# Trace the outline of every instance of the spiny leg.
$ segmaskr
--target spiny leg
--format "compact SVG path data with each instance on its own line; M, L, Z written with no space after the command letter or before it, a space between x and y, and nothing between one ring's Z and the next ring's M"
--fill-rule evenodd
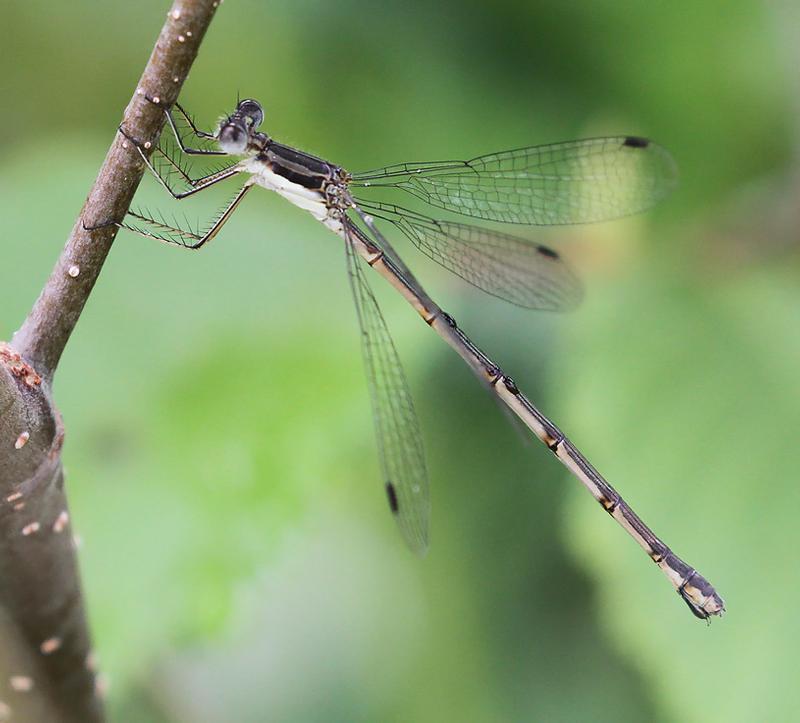
M175 122L172 109L159 104L158 100L151 98L147 94L144 98L158 106L163 111L166 121L174 136L181 153L189 155L212 156L227 156L227 153L219 149L197 149L186 146ZM164 150L160 142L152 154L161 156L172 169L190 186L194 187L214 174L195 179L191 177L181 163ZM190 129L192 134L201 140L216 141L216 135L198 129L191 117L177 101L174 106ZM167 176L154 169L154 165L151 160L148 165L160 181L168 186L168 190L173 191L168 182ZM120 127L120 131L142 152L141 146Z
M146 238L149 238L190 249L197 250L214 238L231 216L248 191L254 186L248 181L236 193L215 218L207 230L202 233L167 223L163 216L160 220L153 218L150 214L140 211L129 211L127 216L149 225L150 229L123 222L114 224Z
M186 146L182 137L178 129L172 114L172 109L164 109L167 122L171 129L180 148L183 153L191 155L212 156L224 156L228 154L221 150L201 149ZM173 106L183 118L191 130L192 134L196 137L205 140L216 141L216 135L211 133L199 130L192 119L182 106L176 102Z
M159 147L153 152L166 159L171 166L176 169L191 187L185 191L177 191L170 185L168 176L157 169L145 152L143 145L137 140L131 136L120 126L119 131L127 140L133 144L146 166L159 182L170 194L174 199L179 200L190 196L238 173L240 169L238 161L228 166L196 179L192 179L174 160Z

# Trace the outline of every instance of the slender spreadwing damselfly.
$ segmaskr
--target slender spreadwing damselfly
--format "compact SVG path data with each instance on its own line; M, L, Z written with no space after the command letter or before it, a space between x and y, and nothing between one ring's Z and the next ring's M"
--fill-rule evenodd
M112 224L144 236L196 250L214 238L249 191L256 185L272 190L309 213L344 240L347 269L361 329L362 350L370 390L380 463L389 506L409 547L422 554L428 547L430 507L428 477L418 422L400 360L366 276L364 264L380 274L459 355L494 394L562 462L661 569L694 614L703 619L722 614L725 605L711 584L656 536L558 428L533 405L511 378L472 342L453 319L430 298L378 227L394 226L427 256L483 291L525 308L557 310L573 307L582 295L579 282L557 253L545 246L486 228L434 218L393 203L368 199L374 189L399 191L447 211L488 221L546 226L601 221L633 214L651 207L669 192L677 179L674 163L665 149L647 139L631 136L611 136L536 146L479 156L470 160L395 164L362 173L349 173L341 167L278 142L259 129L265 115L259 102L244 99L212 132L202 132L179 104L163 112L177 146L144 142L122 132L173 199L184 199L237 176L246 179L205 231L191 229L139 210ZM183 158L187 156L238 157L202 177L193 178Z

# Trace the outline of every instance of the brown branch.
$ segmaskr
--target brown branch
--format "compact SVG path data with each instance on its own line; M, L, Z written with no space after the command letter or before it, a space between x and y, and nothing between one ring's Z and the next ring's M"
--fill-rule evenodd
M14 348L49 382L109 252L117 230L113 225L93 232L83 228L122 219L127 211L143 174L144 167L136 150L121 134L117 134L57 264L33 308L13 340ZM124 113L123 126L128 134L144 143L148 141L155 144L164 122L163 108L174 103L196 56L200 43L220 0L175 0L136 90Z
M11 720L36 721L102 721L102 704L96 693L96 681L90 663L91 655L73 540L63 482L60 455L63 433L61 421L39 376L20 357L5 346L0 346L0 490L0 611L2 634L0 669L0 701L12 712Z
M111 225L91 232L85 228L123 219L143 174L143 165L136 149L117 134L63 251L39 297L10 346L0 343L0 720L95 723L103 720L102 689L95 672L63 482L61 459L63 428L50 394L54 371L110 250L117 228ZM201 41L220 0L175 0L136 90L124 114L123 125L130 136L155 145L164 121L162 108L173 104L196 56Z

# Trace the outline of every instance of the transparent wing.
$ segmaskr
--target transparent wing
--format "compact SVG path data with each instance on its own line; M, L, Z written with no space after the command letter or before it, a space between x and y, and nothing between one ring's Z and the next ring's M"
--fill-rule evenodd
M360 325L363 357L370 390L379 456L389 506L409 547L418 554L424 554L428 547L430 508L428 479L421 436L413 403L398 355L379 307L365 277L357 255L348 237L346 241L347 267Z
M646 139L632 136L615 136L536 146L481 156L468 161L454 161L399 164L353 175L352 185L359 187L387 187L401 189L436 207L487 220L537 225L557 225L593 222L621 217L646 210L663 198L677 183L677 171L673 159L664 148Z
M395 205L358 201L359 206L370 214L391 222L401 230L418 249L440 265L487 293L525 308L549 310L567 310L575 307L582 299L582 287L577 277L556 251L547 247L507 234L484 228L434 219Z

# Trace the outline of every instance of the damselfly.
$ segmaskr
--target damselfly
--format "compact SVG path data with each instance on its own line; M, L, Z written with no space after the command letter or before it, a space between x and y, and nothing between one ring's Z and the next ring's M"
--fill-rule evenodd
M507 374L473 343L450 316L430 298L378 227L379 220L393 225L427 256L484 291L526 308L558 310L574 306L580 298L580 283L557 253L547 247L497 231L431 217L392 203L363 197L370 189L396 189L442 209L489 221L537 225L577 224L616 218L643 211L664 197L675 183L676 171L670 155L655 143L640 137L614 136L543 145L480 156L471 160L396 164L363 173L348 173L342 167L277 142L259 129L265 115L259 102L244 99L212 132L201 132L180 105L165 110L166 120L183 155L240 157L203 177L192 178L181 158L160 144L149 157L150 144L127 136L151 171L175 199L184 199L238 175L247 178L205 232L194 231L141 212L132 212L118 225L147 237L198 250L216 235L244 197L256 185L272 190L308 212L344 240L347 268L361 329L362 350L371 395L380 463L389 506L409 547L422 554L428 546L430 507L427 472L416 414L399 358L359 258L385 278L460 356L495 395L554 453L613 518L634 538L660 568L695 615L704 619L723 613L724 603L711 584L655 535L556 426L535 407ZM190 147L183 138L188 132L195 138Z

